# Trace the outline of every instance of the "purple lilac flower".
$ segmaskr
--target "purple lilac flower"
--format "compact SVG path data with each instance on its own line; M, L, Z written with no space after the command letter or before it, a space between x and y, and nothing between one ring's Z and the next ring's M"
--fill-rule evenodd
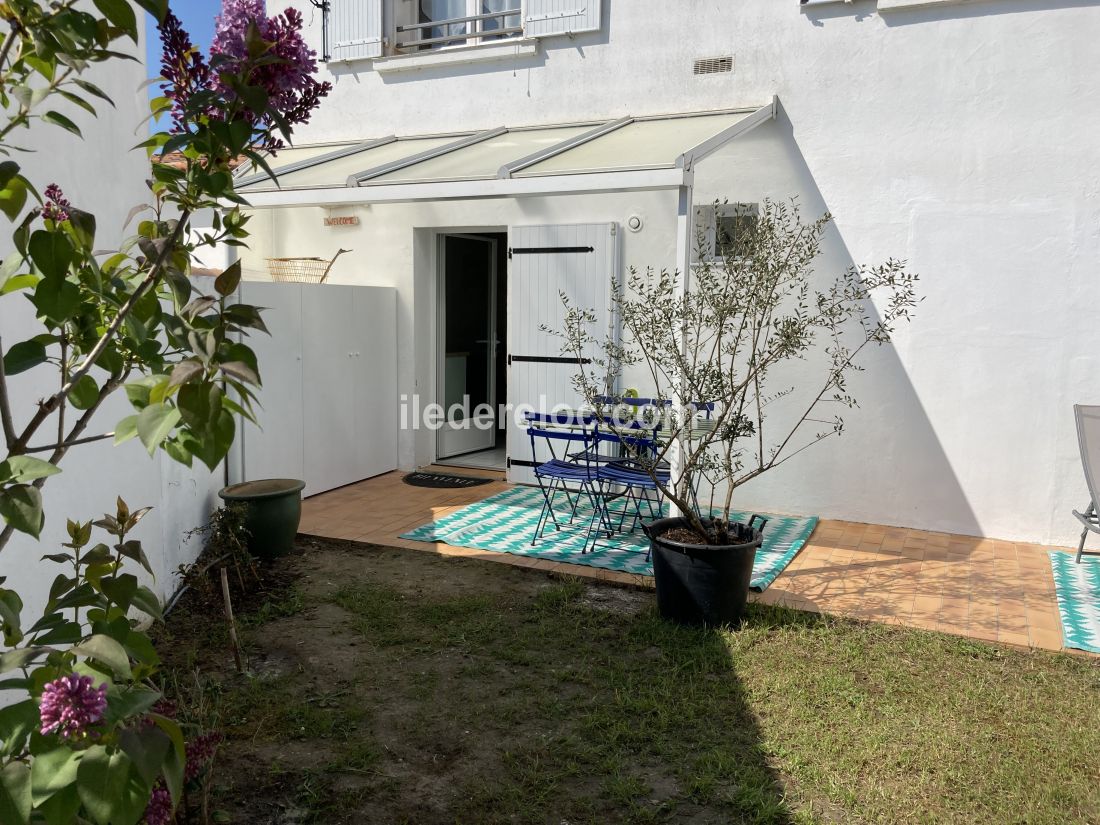
M162 46L161 75L167 82L160 87L164 95L172 101L172 119L175 130L183 129L183 111L191 95L208 87L210 78L210 70L201 51L193 44L188 33L172 11L168 11L163 21L158 24Z
M215 755L216 749L222 738L220 733L214 732L209 732L198 736L186 743L185 782L190 782L198 778L212 761Z
M318 82L313 76L317 68L316 53L307 46L301 34L304 19L298 10L290 8L273 17L267 17L264 0L223 0L222 10L215 23L215 34L211 50L212 59L218 58L218 72L240 74L252 60L248 52L249 33L253 25L258 36L272 45L267 55L277 60L252 68L246 83L264 88L269 97L269 104L281 114L289 125L306 124L312 111L331 90L331 84ZM218 80L216 85L222 94L232 98L233 92ZM266 148L278 148L283 144L273 138ZM255 120L262 119L264 112L252 113Z
M70 202L65 198L61 189L58 184L52 183L46 187L44 194L47 201L41 211L42 217L58 223L68 220L70 216L68 210L71 206Z
M107 704L107 686L93 687L93 678L73 673L48 683L44 689L40 704L41 734L57 733L66 739L78 737L87 733L88 728L101 720Z
M144 825L169 825L172 819L173 813L171 795L162 780L158 780L152 791L143 819Z

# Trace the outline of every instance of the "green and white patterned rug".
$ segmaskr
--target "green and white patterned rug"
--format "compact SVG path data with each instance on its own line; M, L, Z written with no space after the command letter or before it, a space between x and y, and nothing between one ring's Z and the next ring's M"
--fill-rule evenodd
M1062 552L1049 552L1063 631L1065 647L1100 653L1100 558L1084 557L1080 564L1076 564L1074 554Z
M534 546L531 542L544 499L537 487L515 487L463 508L448 516L402 535L403 539L430 542L443 542L450 545L512 554L637 574L652 576L652 564L646 560L648 542L640 532L602 539L594 551L583 553L591 508L586 502L572 526L564 524L568 517L564 496L558 496L555 506L562 529L556 532L551 525ZM759 592L768 587L801 549L817 524L817 517L769 516L762 547L756 554L751 588ZM731 512L731 518L746 520L750 514Z

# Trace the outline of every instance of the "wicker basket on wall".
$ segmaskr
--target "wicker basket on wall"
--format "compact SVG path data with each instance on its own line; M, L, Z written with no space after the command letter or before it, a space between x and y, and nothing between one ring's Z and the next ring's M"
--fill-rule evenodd
M308 257L267 258L268 269L273 282L293 282L318 284L324 283L335 261L343 254L352 250L339 249L332 259Z

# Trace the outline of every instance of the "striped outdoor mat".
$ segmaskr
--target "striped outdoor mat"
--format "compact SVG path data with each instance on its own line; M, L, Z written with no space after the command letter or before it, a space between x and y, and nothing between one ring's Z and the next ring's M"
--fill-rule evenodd
M1086 557L1077 565L1074 554L1062 552L1049 552L1063 631L1065 647L1100 653L1100 558Z
M552 525L534 546L531 542L543 502L541 491L532 487L514 487L405 534L401 538L539 558L553 561L652 576L652 564L646 560L648 542L640 532L601 540L596 550L582 554L591 510L586 501L572 525L566 525L568 513L564 496L558 495L555 508L562 530L555 531ZM770 516L764 532L763 546L756 554L751 587L758 592L767 588L790 562L805 543L819 520L815 517ZM731 519L746 520L750 514L731 512Z

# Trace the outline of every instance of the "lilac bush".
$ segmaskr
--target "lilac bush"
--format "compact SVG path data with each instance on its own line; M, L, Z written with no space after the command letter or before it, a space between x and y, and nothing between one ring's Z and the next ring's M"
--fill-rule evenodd
M311 77L318 64L301 36L302 18L293 10L268 18L262 3L228 0L219 21L220 40L209 56L201 53L164 0L5 0L0 6L7 33L0 51L0 155L0 212L11 224L11 252L0 265L0 301L30 301L37 329L0 331L0 553L18 531L38 539L46 521L41 487L58 472L69 449L92 442L139 440L151 455L159 451L190 467L196 459L213 470L226 458L241 418L252 421L260 370L247 336L267 333L259 308L234 301L242 269L234 263L201 292L190 277L195 254L204 246L243 245L249 233L232 172L241 156L265 168L262 152L287 142L330 88ZM61 566L40 617L25 617L23 597L0 576L0 821L4 825L166 825L173 822L187 786L201 785L215 754L218 736L198 731L188 744L158 685L160 659L136 615L163 618L157 594L146 583L154 571L140 542L131 535L149 508L132 510L119 498L116 510L93 522L67 521L68 540L41 559ZM90 203L69 203L60 180L40 190L22 171L11 136L37 123L34 139L47 148L51 128L82 136L79 126L46 102L62 101L92 112L109 96L84 75L89 67L123 59L125 38L137 43L142 32L133 5L155 16L161 36L163 96L151 102L153 116L170 115L171 125L140 143L149 156L147 196L127 220L135 234L106 252ZM8 379L31 370L47 390L21 409ZM124 394L133 410L106 433L98 429L108 398ZM213 211L213 228L193 233L190 218L199 211ZM159 162L170 152L179 163Z

